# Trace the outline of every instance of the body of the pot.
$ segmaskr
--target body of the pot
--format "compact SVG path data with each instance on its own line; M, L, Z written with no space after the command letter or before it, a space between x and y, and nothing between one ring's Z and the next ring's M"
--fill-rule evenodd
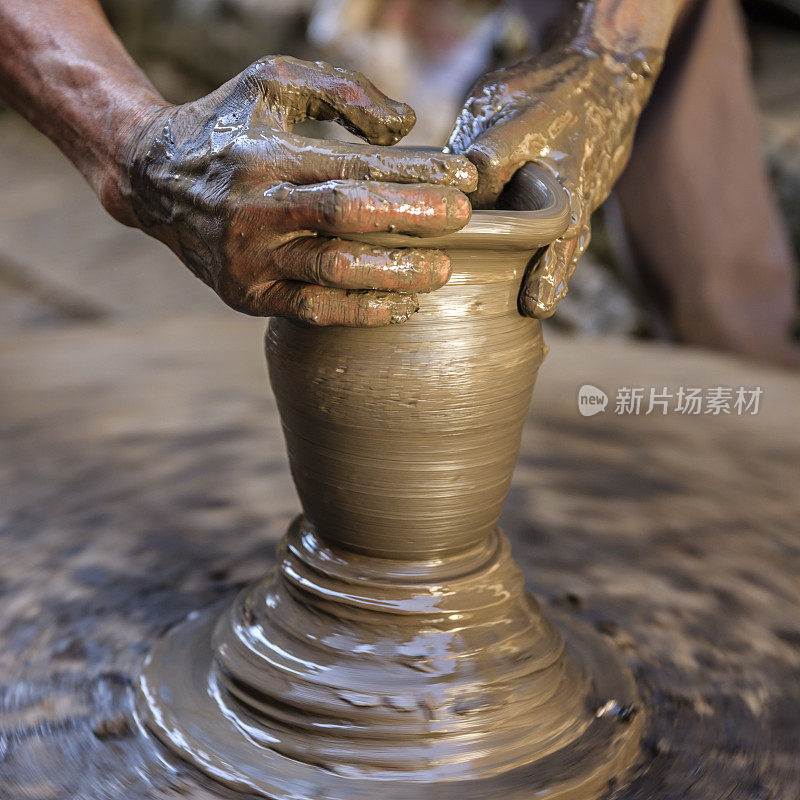
M592 631L562 619L567 638L541 614L510 554L509 542L495 527L511 478L536 373L544 353L539 322L518 314L519 288L533 252L565 232L569 212L559 187L534 171L530 191L532 213L477 212L463 231L421 245L447 249L454 271L448 285L420 298L420 311L404 324L377 329L321 328L282 319L272 320L266 340L271 378L283 422L293 475L307 519L295 520L280 544L276 571L244 590L223 613L196 614L163 637L150 655L140 679L140 705L147 725L177 753L235 788L282 800L528 800L590 800L603 794L636 758L643 721L632 677L608 643ZM420 241L382 233L370 240L388 246L413 246Z
M495 250L465 245L449 251L454 273L445 287L420 297L420 309L408 322L379 329L326 328L273 318L266 337L271 383L279 406L293 475L305 514L321 539L368 555L412 559L433 558L467 549L492 533L509 487L537 371L544 354L540 323L519 314L517 301L521 278L533 253L523 250Z

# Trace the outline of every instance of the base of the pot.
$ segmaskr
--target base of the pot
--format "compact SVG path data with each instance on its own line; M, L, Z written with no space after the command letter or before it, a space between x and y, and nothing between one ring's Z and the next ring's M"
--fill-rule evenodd
M636 759L643 725L643 715L631 673L608 642L585 625L563 614L553 614L552 619L564 637L569 663L587 677L590 688L587 700L595 711L584 731L566 747L544 754L537 752L530 762L487 776L476 777L465 762L463 779L437 778L434 754L429 779L408 779L399 774L392 779L347 774L285 756L268 747L269 732L262 721L232 697L221 684L212 649L212 636L220 614L219 608L194 613L159 640L147 660L141 675L139 709L146 726L169 748L213 778L237 790L279 800L439 800L509 800L535 797L539 800L587 800L600 796L613 781L620 779Z

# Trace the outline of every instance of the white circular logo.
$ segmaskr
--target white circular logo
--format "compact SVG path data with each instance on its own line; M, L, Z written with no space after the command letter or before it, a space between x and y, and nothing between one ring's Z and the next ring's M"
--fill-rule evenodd
M578 391L578 409L581 415L587 417L593 416L604 411L608 403L608 397L604 391L594 385L588 384L583 384Z

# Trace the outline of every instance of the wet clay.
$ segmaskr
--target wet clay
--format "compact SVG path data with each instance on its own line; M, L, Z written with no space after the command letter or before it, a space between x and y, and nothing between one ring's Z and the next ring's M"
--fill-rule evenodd
M140 707L146 723L164 743L214 777L234 787L272 797L308 800L370 798L594 798L625 771L636 755L644 718L630 674L602 639L569 619L554 627L528 592L497 521L508 489L536 374L545 352L540 323L517 312L518 286L536 247L552 240L568 223L562 190L538 168L525 168L533 213L485 212L445 242L454 273L447 286L421 299L420 310L404 325L378 329L322 328L284 319L271 320L266 340L271 382L281 414L292 473L304 509L280 545L277 572L244 591L230 608L191 617L159 641L142 671Z

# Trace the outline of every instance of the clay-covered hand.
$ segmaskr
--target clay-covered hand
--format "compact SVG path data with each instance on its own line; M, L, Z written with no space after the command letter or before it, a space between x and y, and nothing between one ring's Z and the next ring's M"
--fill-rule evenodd
M448 151L465 154L479 169L479 186L471 196L474 208L492 206L515 171L527 161L536 161L553 172L568 192L571 209L571 224L564 236L551 245L526 277L520 295L520 307L524 314L541 318L550 317L566 293L569 280L590 239L590 216L607 196L629 158L636 122L650 93L657 65L640 54L628 59L575 43L565 43L539 57L486 75L474 86L451 135Z
M398 142L416 121L410 107L387 98L361 75L320 62L312 63L286 57L271 57L260 60L209 96L184 105L162 107L141 125L123 157L128 177L111 212L119 219L136 225L165 243L230 306L247 314L288 316L313 323L364 326L404 321L417 309L415 293L431 291L445 284L451 272L446 254L430 249L388 249L338 238L385 231L432 237L463 227L472 213L465 192L476 188L477 171L464 157L380 147ZM293 125L306 118L337 121L372 144L356 144L308 138L292 132Z

